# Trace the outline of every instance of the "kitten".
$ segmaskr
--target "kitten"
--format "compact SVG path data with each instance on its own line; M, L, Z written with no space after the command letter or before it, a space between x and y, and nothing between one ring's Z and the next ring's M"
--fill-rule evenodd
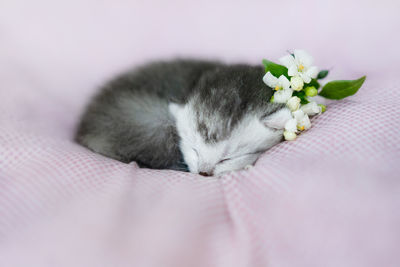
M104 86L90 104L82 118L76 134L76 141L96 152L123 162L135 161L143 168L186 170L204 175L220 175L226 172L241 169L248 165L253 164L262 153L282 140L284 124L291 118L291 112L282 104L276 104L268 102L274 91L263 83L264 69L260 66L236 65L227 65L217 62L189 60L177 60L169 62L159 62L150 64L121 75Z

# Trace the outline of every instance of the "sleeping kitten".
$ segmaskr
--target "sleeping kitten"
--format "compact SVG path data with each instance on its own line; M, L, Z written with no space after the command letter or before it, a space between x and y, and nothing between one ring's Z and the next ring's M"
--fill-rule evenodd
M139 166L158 169L187 170L204 175L220 175L226 172L241 169L248 165L253 164L264 151L281 141L284 125L291 117L290 111L282 104L276 104L268 102L274 91L263 83L264 69L260 66L236 65L227 65L215 62L184 60L177 60L169 62L159 62L150 64L124 74L105 85L97 96L91 102L81 120L76 136L76 141L96 152L123 162L137 161Z

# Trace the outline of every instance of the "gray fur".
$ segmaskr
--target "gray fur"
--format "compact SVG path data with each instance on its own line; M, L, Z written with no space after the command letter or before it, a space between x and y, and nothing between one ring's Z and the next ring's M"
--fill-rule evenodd
M216 142L227 137L233 129L247 113L257 114L261 119L280 109L282 106L267 102L274 92L261 81L264 74L262 66L255 67L246 65L225 65L221 63L190 60L177 60L169 62L161 62L153 63L121 75L104 86L90 104L83 116L77 130L76 137L77 142L96 152L123 162L135 161L141 166L159 169L169 169L184 170L185 166L179 146L179 137L177 133L174 117L168 112L168 106L171 102L182 104L192 100L197 110L198 130L204 137L207 142Z
M283 106L279 104L271 104L269 100L274 92L264 84L262 80L264 73L263 67L257 67L245 65L232 65L218 68L211 72L205 73L201 78L197 86L192 95L198 115L198 129L207 142L217 142L228 137L231 132L244 117L250 113L257 114L261 119L276 111ZM217 118L218 123L215 125L210 125Z

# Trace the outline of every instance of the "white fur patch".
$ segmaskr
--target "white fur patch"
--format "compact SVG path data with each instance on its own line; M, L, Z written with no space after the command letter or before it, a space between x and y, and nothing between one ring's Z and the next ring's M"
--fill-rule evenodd
M230 171L242 169L246 166L254 164L261 153L279 142L282 138L282 131L277 129L283 129L287 119L291 118L290 110L285 109L281 110L268 117L265 121L260 121L260 119L254 115L250 115L244 118L234 129L228 138L216 143L206 143L197 128L196 123L197 119L194 111L190 104L183 106L175 104L170 104L169 109L171 113L175 117L178 133L181 139L180 148L184 158L191 172L196 173L204 172L210 174L219 175ZM216 126L220 122L217 115L209 123L210 127Z
M282 129L284 128L287 121L291 119L292 119L291 111L287 108L284 108L267 117L264 121L265 125L271 128L278 129Z

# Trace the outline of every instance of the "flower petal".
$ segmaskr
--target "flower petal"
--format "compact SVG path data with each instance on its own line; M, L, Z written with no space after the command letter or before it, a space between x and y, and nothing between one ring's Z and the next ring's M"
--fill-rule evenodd
M299 72L298 71L297 65L294 64L292 65L288 68L288 75L291 76L297 76Z
M263 79L264 83L270 87L273 88L278 84L278 78L277 78L270 73L272 72L268 72L264 75Z
M303 79L304 83L308 83L312 81L311 80L310 76L309 76L305 73L299 73L299 76Z
M300 109L297 110L293 112L292 113L293 117L298 121L296 122L300 122L304 117L305 116L304 112Z
M296 59L302 64L306 67L310 67L313 61L313 59L306 51L302 50L295 50L294 53Z
M301 106L301 110L306 114L310 116L312 116L321 113L322 110L320 106L318 106L316 102L311 102L307 104Z
M290 85L290 81L283 75L281 75L278 79L278 84L284 89L289 89Z
M304 130L309 130L307 129L311 128L311 122L308 115L306 113L305 115L302 120L301 120L299 124L300 126L304 126Z
M294 57L300 62L305 66L303 67L310 67L313 61L312 55L311 57L306 51L298 49L297 49L295 50L294 51Z
M292 89L282 89L284 90L280 90L276 92L275 91L274 98L274 103L285 103L291 98L293 91Z
M318 74L318 68L316 66L312 66L308 69L307 69L306 73L309 77L314 78L316 78Z
M282 63L285 67L289 68L290 66L295 65L295 60L293 56L289 54L289 55L284 56L279 59L280 63Z
M289 132L297 132L297 120L293 118L293 119L288 120L285 125L285 130Z

